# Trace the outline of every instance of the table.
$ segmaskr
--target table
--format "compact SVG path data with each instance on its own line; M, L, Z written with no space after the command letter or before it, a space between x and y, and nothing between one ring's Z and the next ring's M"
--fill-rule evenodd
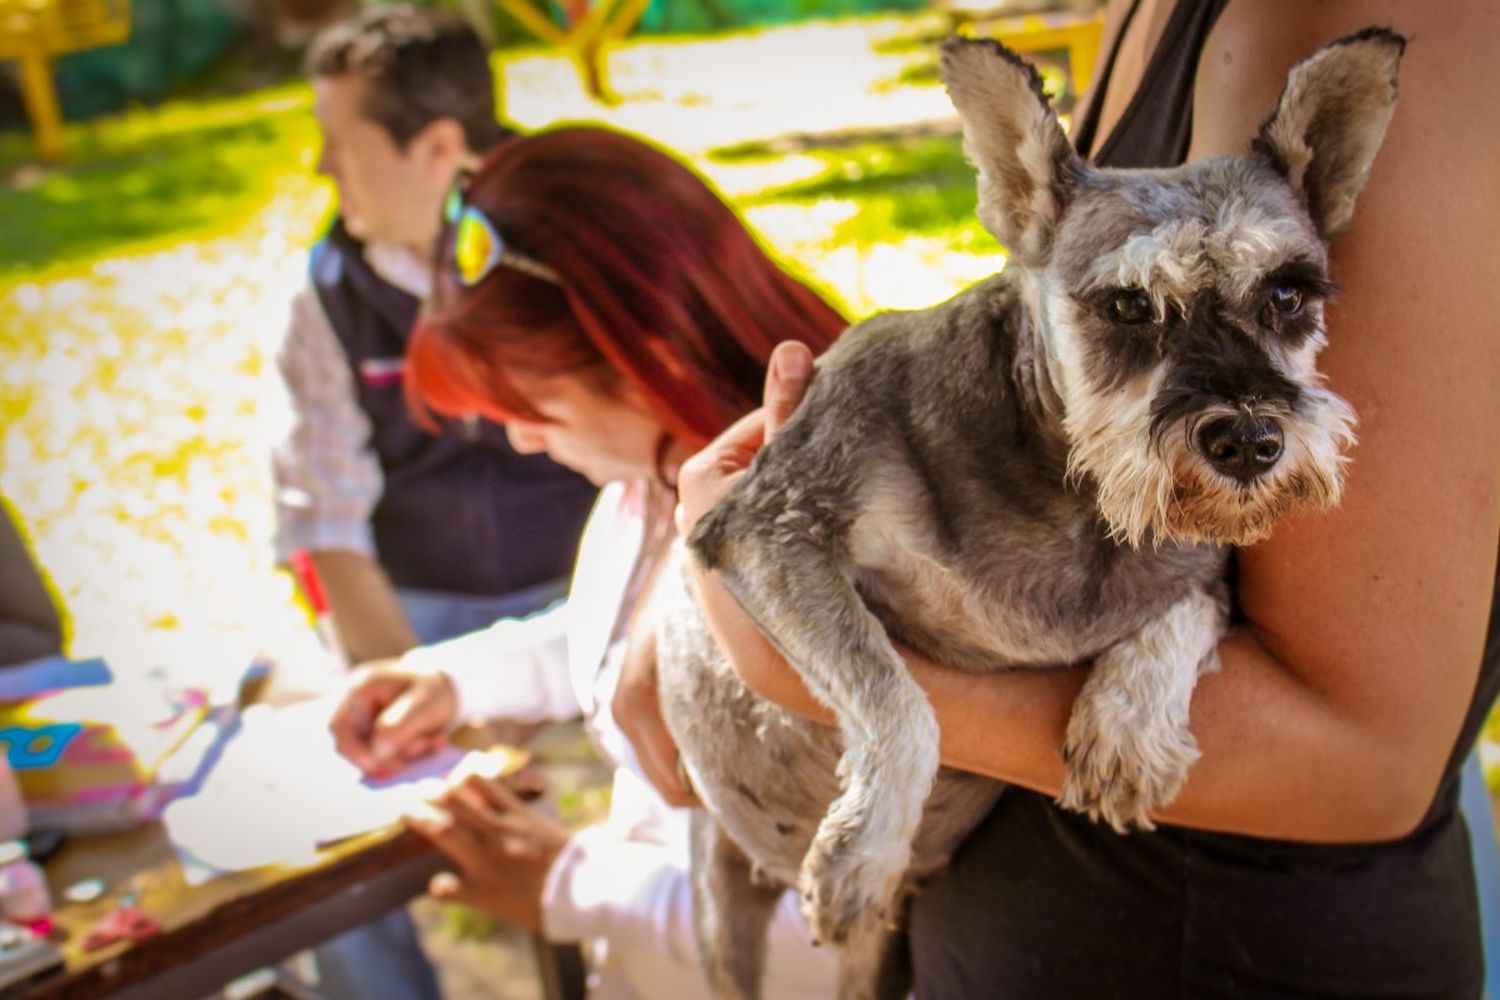
M67 937L62 945L67 971L24 992L26 1000L79 1000L107 996L129 1000L210 996L231 980L367 922L423 893L430 877L446 866L442 856L416 835L395 828L358 837L326 849L314 864L299 868L276 867L228 875L196 887L188 886L162 825L152 824L127 833L78 839L65 845L45 866L57 908L53 919ZM121 894L135 884L142 908L163 922L158 936L133 945L120 943L90 954L80 948L84 935L117 904ZM576 950L551 947L536 938L544 994L551 1000L583 997L583 972ZM110 890L98 901L75 904L62 903L63 888L86 878L102 878Z

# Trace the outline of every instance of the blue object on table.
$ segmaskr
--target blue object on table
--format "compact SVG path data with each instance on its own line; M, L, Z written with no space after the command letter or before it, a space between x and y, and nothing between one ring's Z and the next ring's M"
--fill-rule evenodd
M108 684L114 677L103 659L73 660L58 655L0 668L0 702L15 702L26 701L41 694L67 688Z

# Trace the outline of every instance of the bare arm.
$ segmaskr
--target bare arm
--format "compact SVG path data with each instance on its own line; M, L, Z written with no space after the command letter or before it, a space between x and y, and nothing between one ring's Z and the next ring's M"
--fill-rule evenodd
M1230 5L1201 61L1192 157L1240 151L1277 95L1287 67L1319 44L1368 24L1388 24L1415 36L1402 70L1400 107L1348 233L1335 248L1334 275L1343 288L1341 305L1330 312L1330 348L1322 358L1332 386L1360 412L1360 438L1344 503L1336 513L1285 523L1272 540L1244 553L1238 585L1250 625L1221 644L1222 671L1200 681L1192 704L1192 728L1204 752L1179 799L1157 813L1165 821L1231 832L1312 841L1358 841L1394 838L1410 830L1427 808L1473 691L1492 589L1500 518L1496 502L1500 434L1500 339L1494 335L1500 292L1491 272L1500 255L1499 137L1473 114L1500 98L1489 64L1500 40L1500 24L1474 1L1435 6L1393 2L1322 3L1266 0ZM970 677L911 656L909 662L940 716L944 762L1055 794L1064 773L1058 752L1081 672ZM826 718L722 589L700 579L711 623L750 686L787 706Z
M340 641L350 662L357 663L398 656L417 645L417 638L383 569L366 554L348 550L324 550L310 553L325 592Z

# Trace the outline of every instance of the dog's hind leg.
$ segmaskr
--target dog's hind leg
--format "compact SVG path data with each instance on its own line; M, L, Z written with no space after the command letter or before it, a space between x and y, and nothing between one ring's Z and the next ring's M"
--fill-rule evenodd
M692 815L691 842L694 919L700 961L713 995L721 1000L757 1000L760 996L766 956L767 928L786 886L776 885L757 874L747 856L738 848L709 813L696 809Z
M1150 830L1149 811L1175 797L1199 751L1188 727L1189 703L1198 676L1217 667L1217 643L1227 624L1225 596L1196 589L1133 635L1106 650L1096 660L1072 710L1063 750L1067 768L1059 803L1105 821L1122 834L1133 823Z
M911 995L912 974L904 916L910 893L903 893L900 901L893 904L893 909L903 914L899 921L878 921L859 925L841 948L837 987L837 1000L903 1000Z

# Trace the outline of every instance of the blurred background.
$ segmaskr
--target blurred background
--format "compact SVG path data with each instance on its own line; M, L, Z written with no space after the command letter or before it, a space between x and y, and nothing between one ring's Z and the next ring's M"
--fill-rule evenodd
M332 189L312 172L318 149L309 88L299 75L300 52L319 27L360 7L356 0L0 0L0 492L11 501L65 612L72 656L106 656L118 668L266 656L289 659L315 638L290 578L272 566L269 449L284 418L272 357L306 266L306 252L332 218ZM988 32L1033 52L1064 109L1086 85L1098 39L1097 4L1032 0L433 0L467 18L493 47L503 117L527 130L565 121L597 121L644 135L679 153L716 185L789 268L820 286L852 316L934 304L1001 266L999 248L974 220L974 184L936 68L934 41L956 30ZM453 948L494 929L440 913ZM1486 747L1491 789L1500 787L1500 755Z
M300 53L316 30L359 6L352 0L0 0L0 483L68 615L69 653L123 664L269 653L312 637L290 578L271 566L269 452L285 414L272 356L306 268L306 252L333 217L333 188L313 172L319 145ZM929 306L1001 266L998 248L973 217L974 179L960 152L956 119L937 79L934 41L973 20L970 11L917 0L626 0L601 7L586 0L445 0L492 41L503 118L527 130L565 121L598 121L646 136L677 152L714 182L788 267L819 284L854 317L882 308ZM1067 103L1078 86L1069 65L1090 66L1098 33L1092 4L1031 17L1017 0L998 0L1011 30L1047 44L1048 85ZM1053 24L1084 28L1083 33L1047 35Z

